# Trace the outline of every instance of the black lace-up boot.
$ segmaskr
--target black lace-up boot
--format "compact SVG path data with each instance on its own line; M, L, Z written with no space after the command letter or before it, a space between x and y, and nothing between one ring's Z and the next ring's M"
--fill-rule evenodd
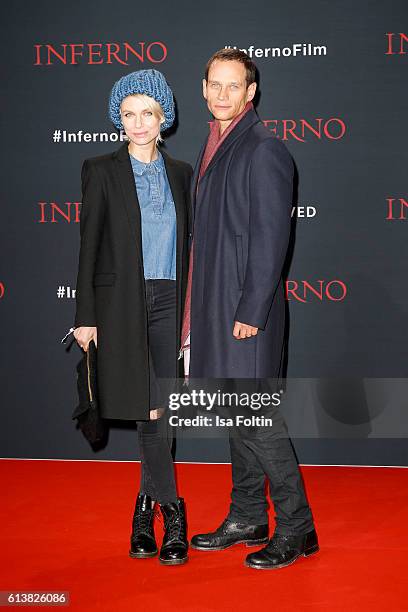
M275 533L266 547L258 551L247 556L245 564L249 567L256 569L272 569L285 567L296 561L302 555L306 557L311 555L319 551L318 539L315 529L303 535L286 535Z
M132 558L147 558L155 556L158 551L153 528L154 509L152 507L152 499L147 495L143 494L139 494L137 498L133 519L131 541L131 546L129 554Z
M223 550L236 544L244 543L248 546L256 546L268 542L268 524L259 525L253 524L241 523L231 520L227 517L219 527L213 532L195 535L191 540L191 546L195 549L205 551L216 551Z
M164 521L165 532L159 558L161 564L172 565L182 564L186 562L188 558L187 554L188 550L187 532L184 501L182 498L178 498L176 502L161 505L161 509Z

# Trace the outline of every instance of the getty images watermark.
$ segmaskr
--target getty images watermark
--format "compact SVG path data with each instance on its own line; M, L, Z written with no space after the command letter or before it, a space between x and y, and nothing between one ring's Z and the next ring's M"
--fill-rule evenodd
M265 379L191 379L187 381L161 380L166 417L177 430L177 435L193 438L222 438L226 435L240 437L244 428L248 434L261 434L265 440L268 436L283 437L289 434L292 439L353 439L389 439L408 440L408 413L407 408L408 378L337 377Z
M168 421L171 426L187 428L194 427L273 427L273 418L262 415L249 414L249 410L258 411L264 408L278 407L281 402L281 392L271 393L224 392L219 389L215 392L209 392L202 389L192 389L187 393L170 393L168 407L170 411L177 412L177 414L169 414ZM195 414L195 416L180 416L179 411L185 409L205 410L206 414ZM245 414L234 411L242 408ZM227 414L219 414L224 409Z

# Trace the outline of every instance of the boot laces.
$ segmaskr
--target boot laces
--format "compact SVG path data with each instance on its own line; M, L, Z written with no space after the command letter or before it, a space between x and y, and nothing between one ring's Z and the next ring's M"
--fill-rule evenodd
M165 525L166 531L170 540L183 539L183 525L179 514L175 514L170 516Z
M267 547L271 550L272 549L277 551L281 551L283 546L283 548L289 548L290 546L292 536L281 534L274 534Z
M153 509L146 509L143 511L140 507L137 512L134 516L133 523L134 531L138 533L148 533L150 528L153 515Z
M216 533L219 534L223 534L226 526L231 522L229 518L227 516L216 530Z

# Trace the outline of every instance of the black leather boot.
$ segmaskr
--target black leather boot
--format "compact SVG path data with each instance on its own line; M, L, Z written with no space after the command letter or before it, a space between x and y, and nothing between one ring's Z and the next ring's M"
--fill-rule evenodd
M183 498L178 498L176 502L161 505L161 509L164 521L165 532L159 558L160 563L167 565L176 565L185 563L188 559L188 549L187 532L184 501Z
M226 518L217 530L213 532L194 535L191 541L192 548L199 550L208 551L212 550L216 551L225 549L235 544L244 543L248 546L254 546L268 542L268 524L260 525L255 525L243 523L238 523Z
M154 512L150 496L143 494L139 494L137 498L136 505L133 517L131 541L131 547L129 553L130 557L135 558L145 558L154 557L158 551L155 539L153 524Z
M300 535L284 535L275 533L266 547L257 552L249 554L246 559L245 564L249 567L257 569L272 569L285 567L289 565L302 555L306 557L318 551L319 547L316 531L312 530L306 534Z

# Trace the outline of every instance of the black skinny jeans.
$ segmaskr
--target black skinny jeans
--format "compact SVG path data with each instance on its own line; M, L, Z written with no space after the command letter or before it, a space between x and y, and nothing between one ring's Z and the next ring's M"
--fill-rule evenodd
M151 410L164 406L169 391L165 380L169 381L176 376L176 281L164 279L145 280L148 322L148 330ZM177 497L173 459L171 452L172 439L171 430L168 424L167 416L154 420L137 422L140 454L142 465L140 493L149 495L152 499L164 504L177 501Z

